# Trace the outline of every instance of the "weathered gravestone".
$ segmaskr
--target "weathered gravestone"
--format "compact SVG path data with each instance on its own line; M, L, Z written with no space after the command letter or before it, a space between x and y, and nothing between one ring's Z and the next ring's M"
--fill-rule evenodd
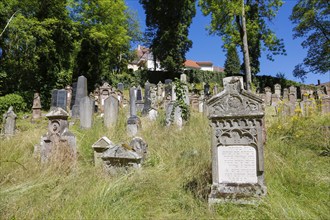
M274 87L274 94L276 94L279 99L281 96L281 85L279 84L275 84Z
M135 89L136 93L136 107L138 112L142 112L142 111L144 107L144 103L142 94L142 90L141 86L138 86L136 90Z
M34 96L32 110L32 119L37 119L41 117L41 102L39 93L34 93Z
M123 171L127 172L132 168L140 168L147 155L147 150L148 146L146 142L142 138L138 137L134 137L130 143L131 144L126 144L116 145L111 142L108 138L102 137L92 146L94 150L95 161L95 165L99 165L102 163L105 170L111 174L115 174L119 171ZM102 162L99 160L102 159Z
M265 103L268 107L271 103L271 97L272 93L271 92L271 88L270 87L266 87L264 88L265 92Z
M68 112L70 111L71 104L72 100L73 92L73 88L69 85L68 84L65 88L65 89L67 93L67 105L65 110Z
M119 110L119 101L115 96L111 95L111 96L107 98L104 102L104 125L109 128L115 126L117 122Z
M100 111L103 112L104 112L104 101L111 95L112 91L112 87L106 82L99 88L100 96Z
M61 107L64 110L66 110L67 106L67 91L63 89L59 90L55 89L52 91L51 108Z
M142 111L142 115L145 116L146 116L151 108L151 98L150 94L151 90L151 86L149 82L147 81L145 84L145 89L144 102L144 106Z
M164 83L165 81L165 97L171 95L171 90L172 88L171 83L172 85L172 80L170 79L165 79Z
M283 99L284 101L289 99L289 92L287 88L284 88L283 91Z
M166 121L166 126L171 126L169 125L174 124L176 125L180 128L182 128L183 125L182 110L178 104L177 103L175 89L175 85L172 85L172 92L171 96L172 100L169 103L166 108L166 116L165 123Z
M88 129L92 127L93 120L94 106L94 102L90 97L86 96L81 99L79 107L80 107L79 114L80 122L80 126L81 128Z
M75 100L74 104L72 108L72 118L79 118L79 113L80 107L79 109L80 102L82 98L88 96L87 85L87 78L83 76L79 76L78 79L77 85L76 87Z
M321 99L321 110L322 114L329 114L330 112L330 96L323 96Z
M76 139L73 133L68 130L68 113L60 107L56 107L51 110L46 116L49 120L48 127L48 133L41 137L40 145L36 145L34 150L34 154L40 158L42 163L48 162L51 158L52 159L63 161L65 159L71 160L75 160L77 156L76 143Z
M264 158L263 153L265 141L264 108L262 99L250 92L244 90L239 77L226 77L228 83L224 83L224 91L214 96L208 101L210 125L212 129L211 145L212 149L212 183L211 192L209 195L209 204L226 202L243 203L254 203L256 199L266 194L266 188L264 180Z
M108 149L115 145L106 137L104 136L102 137L92 145L92 147L94 151L94 162L95 166L99 166L103 165L102 154Z
M141 122L139 118L137 116L136 102L135 87L131 87L133 88L130 88L130 94L129 92L130 98L130 116L127 121L127 134L130 136L135 136L141 126Z
M17 115L14 113L13 108L11 105L8 110L4 115L3 113L3 132L4 136L9 137L9 136L13 136L15 134L16 124Z

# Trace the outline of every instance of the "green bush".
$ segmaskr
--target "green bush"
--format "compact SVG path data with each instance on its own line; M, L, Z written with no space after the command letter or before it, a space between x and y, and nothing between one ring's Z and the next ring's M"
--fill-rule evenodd
M1 115L5 113L11 105L12 106L13 106L15 112L20 112L26 110L27 110L27 105L24 100L23 97L17 94L8 94L4 96L1 96L0 99L0 113Z

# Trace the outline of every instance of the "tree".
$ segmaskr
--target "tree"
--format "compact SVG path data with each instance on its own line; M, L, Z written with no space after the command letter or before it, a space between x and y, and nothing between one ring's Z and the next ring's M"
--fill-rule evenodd
M259 70L260 47L262 45L269 51L268 58L273 59L272 55L285 54L284 46L282 41L276 37L274 33L269 28L266 22L267 20L271 21L275 17L276 13L282 4L282 0L245 0L237 0L233 1L223 0L200 0L199 3L205 16L206 15L211 15L212 17L210 28L210 33L221 36L225 47L230 44L236 44L240 45L243 53L245 69L244 68L247 79L247 86L249 90L251 79L250 71L256 74ZM252 62L254 68L250 70ZM244 26L246 26L246 31L244 30Z
M294 38L303 37L306 39L301 43L302 47L308 49L307 56L303 61L303 63L296 66L293 73L295 77L298 77L302 79L306 78L306 74L311 72L321 74L329 73L330 69L330 22L329 18L330 12L330 5L329 1L325 0L300 0L294 7L292 13L290 17L291 21L296 25L293 30L294 30Z
M240 74L240 61L238 56L237 51L235 46L231 46L227 49L226 60L224 66L226 75L229 76L234 76Z
M109 83L113 83L113 79L123 70L127 69L130 45L130 41L139 37L134 30L138 28L138 27L133 16L126 10L127 8L123 0L94 0L96 1L83 0L74 5L75 11L73 18L80 23L81 37L74 73L74 78L76 78L80 75L85 75L88 79L88 86L90 90L94 89L94 85L103 81L108 81Z
M159 59L162 67L169 71L174 72L182 69L186 52L192 47L192 41L188 39L188 30L193 18L196 15L195 0L140 0L141 5L142 4L146 14L146 22L147 28L146 35L151 39L150 46L155 59Z
M73 47L73 38L75 30L68 16L68 12L66 9L66 0L53 0L49 1L33 0L24 0L20 1L12 0L3 0L0 6L0 25L3 26L14 12L16 12L15 18L12 19L6 30L0 38L0 48L2 48L3 54L1 58L0 73L1 88L0 89L2 94L15 93L21 93L27 100L31 99L33 92L37 91L41 92L43 100L49 100L50 92L55 86L61 76L68 75L71 64L71 55ZM46 102L43 106L47 106Z

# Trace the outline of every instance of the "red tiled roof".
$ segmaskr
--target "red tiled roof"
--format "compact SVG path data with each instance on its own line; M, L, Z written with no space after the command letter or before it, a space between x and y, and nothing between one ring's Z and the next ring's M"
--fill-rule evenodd
M196 61L196 62L199 66L203 65L201 66L213 66L213 63L210 61Z
M224 68L216 66L214 66L213 69L213 71L218 72L224 72Z
M200 67L195 61L191 60L187 60L184 62L184 66L187 67L198 69L200 69Z

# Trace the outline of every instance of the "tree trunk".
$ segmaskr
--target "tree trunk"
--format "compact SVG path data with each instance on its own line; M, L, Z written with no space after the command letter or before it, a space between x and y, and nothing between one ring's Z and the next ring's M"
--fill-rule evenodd
M246 27L245 10L245 5L244 0L242 0L242 20L243 38L243 45L244 61L245 65L246 81L246 87L249 92L251 89L251 73L250 62L248 46L247 33Z

